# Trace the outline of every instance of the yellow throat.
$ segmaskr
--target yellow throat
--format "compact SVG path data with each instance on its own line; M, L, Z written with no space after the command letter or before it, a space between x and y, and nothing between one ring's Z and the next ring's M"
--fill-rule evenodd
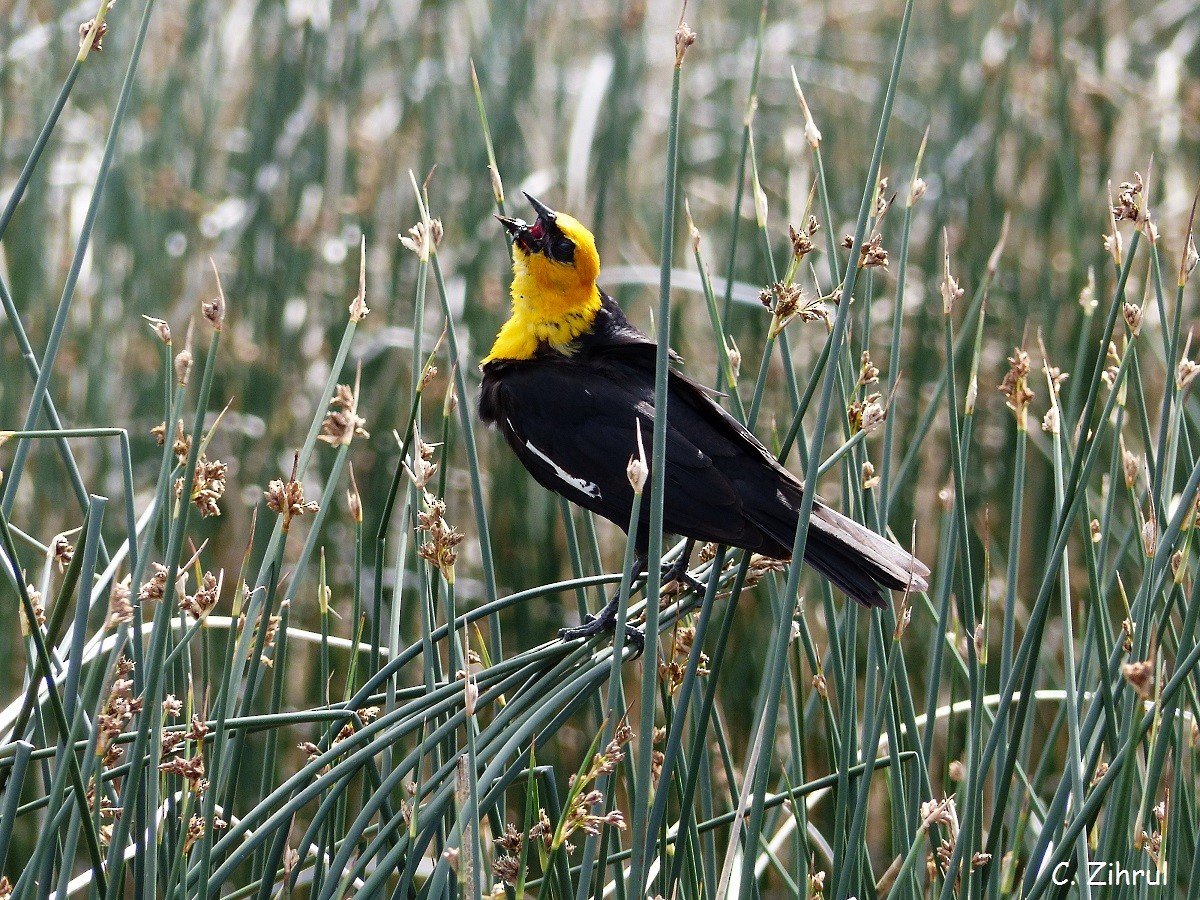
M601 306L601 298L596 282L599 271L599 257L592 234L574 218L559 212L555 220L559 230L576 245L572 262L557 261L540 252L527 252L518 243L513 246L513 279L511 287L512 313L502 327L484 363L495 360L532 358L543 344L569 355L571 341L590 329Z

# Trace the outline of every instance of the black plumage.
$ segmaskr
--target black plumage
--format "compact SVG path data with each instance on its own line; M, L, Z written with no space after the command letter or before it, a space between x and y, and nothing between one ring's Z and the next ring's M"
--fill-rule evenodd
M497 428L538 483L627 529L634 496L625 472L628 459L637 452L638 422L647 446L653 429L656 345L649 337L631 325L611 297L601 294L602 303L590 329L561 350L544 344L528 359L493 359L485 362L479 409L482 420ZM684 537L738 547L781 559L790 558L802 496L802 484L748 431L714 401L703 387L676 370L670 371L663 530ZM880 588L924 587L927 568L901 548L817 501L814 508L804 559L853 599L867 606L884 606ZM635 546L644 555L649 542L647 490Z

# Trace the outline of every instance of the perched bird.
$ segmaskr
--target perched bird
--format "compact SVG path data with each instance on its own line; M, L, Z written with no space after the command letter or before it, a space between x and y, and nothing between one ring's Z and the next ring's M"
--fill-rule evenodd
M537 483L628 529L634 494L626 474L627 460L638 451L638 429L648 437L653 429L656 358L655 341L629 323L616 303L596 285L601 263L593 236L576 218L552 210L526 193L537 215L533 223L498 215L513 240L512 312L482 363L481 420L497 428ZM663 530L689 539L733 546L782 560L791 556L803 486L745 427L720 407L699 384L673 368L669 373ZM880 588L925 590L928 567L897 545L816 500L804 555L804 560L857 602L869 607L885 606ZM559 632L565 638L588 636L613 628L618 605L615 596L605 609L580 627ZM639 556L634 577L644 571L649 540L648 490L634 543ZM685 575L689 552L685 552L674 577Z

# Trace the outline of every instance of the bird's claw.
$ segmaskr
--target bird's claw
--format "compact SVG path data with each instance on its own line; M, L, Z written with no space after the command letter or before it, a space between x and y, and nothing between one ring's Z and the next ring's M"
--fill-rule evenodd
M580 638L588 639L597 635L615 630L615 618L610 618L603 615L598 616L588 614L580 626L561 628L557 634L561 641L568 641ZM645 643L645 636L643 630L627 623L624 629L625 640L634 647L634 653L631 659L635 659L641 656L644 651Z

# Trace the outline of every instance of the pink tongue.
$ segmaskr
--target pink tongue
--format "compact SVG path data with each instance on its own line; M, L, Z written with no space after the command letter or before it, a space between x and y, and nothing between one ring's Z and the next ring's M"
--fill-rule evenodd
M539 241L543 236L544 232L541 221L539 219L529 230L530 236Z

